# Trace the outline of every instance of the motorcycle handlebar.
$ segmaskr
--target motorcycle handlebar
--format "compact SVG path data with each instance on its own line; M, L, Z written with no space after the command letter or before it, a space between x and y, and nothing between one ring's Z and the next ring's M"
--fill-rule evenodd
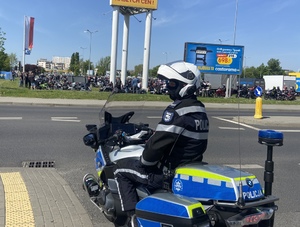
M113 134L113 135L106 139L105 142L105 143L112 142L116 142L116 139L118 142L119 138L119 135L117 134Z
M138 130L142 130L147 131L150 129L149 126L149 124L141 123L135 125Z
M133 135L129 135L125 133L127 132L120 130L116 131L115 133L104 141L104 144L106 144L110 146L114 146L116 145L122 147L130 145L139 144L145 144L146 142L154 132L153 130L147 127L143 127L140 131Z

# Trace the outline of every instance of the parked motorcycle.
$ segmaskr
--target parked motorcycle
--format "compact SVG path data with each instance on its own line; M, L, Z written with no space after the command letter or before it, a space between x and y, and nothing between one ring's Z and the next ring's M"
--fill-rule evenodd
M255 87L249 88L245 87L241 87L243 88L238 89L236 96L238 98L243 97L241 98L254 99L256 98L255 92L254 94Z
M272 195L273 171L274 164L272 158L273 146L280 146L284 143L282 133L271 130L260 130L258 137L259 143L267 145L267 158L264 176L265 186L264 191L258 180L253 174L237 169L226 166L214 165L201 162L190 162L179 167L174 171L168 169L164 170L164 188L153 191L143 185L138 185L137 190L140 199L136 206L135 221L131 226L140 227L207 227L212 226L219 227L266 226L273 227L276 208L275 202L279 199ZM133 110L119 117L115 117L107 111L103 111L104 115L104 122L99 128L96 124L85 125L89 133L83 137L84 144L95 150L95 167L98 175L86 174L83 178L83 185L89 196L90 200L115 227L126 226L127 214L122 211L116 182L114 178L113 170L118 161L125 159L139 159L143 151L146 142L154 132L148 125L143 123L135 124L129 122L133 115Z
M282 93L284 97L284 100L292 101L296 100L297 93L295 91L289 90L291 91L283 91Z
M220 87L216 90L214 95L216 96L214 97L225 97L226 95L226 89L223 85L223 87Z

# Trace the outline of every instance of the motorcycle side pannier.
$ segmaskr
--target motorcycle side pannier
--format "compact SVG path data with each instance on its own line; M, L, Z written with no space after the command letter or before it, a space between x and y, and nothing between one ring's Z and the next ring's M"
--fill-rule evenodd
M187 226L196 227L209 227L209 220L201 203L193 199L183 196L177 195L167 192L164 193L156 193L149 196L145 198L138 202L136 206L136 213L137 219L139 226L148 227L189 227Z
M206 201L210 200L231 202L233 203L238 201L239 195L239 185L242 181L243 196L246 202L255 201L264 197L261 186L257 178L253 174L226 166L213 165L197 163L191 163L178 168L176 170L172 185L172 189L173 193L190 197L200 201Z

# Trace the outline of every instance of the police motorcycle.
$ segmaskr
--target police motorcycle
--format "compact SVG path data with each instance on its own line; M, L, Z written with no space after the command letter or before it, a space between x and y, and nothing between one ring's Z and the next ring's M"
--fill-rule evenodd
M135 219L129 226L142 227L205 227L212 226L219 227L266 226L273 227L276 208L275 202L279 199L272 195L273 172L274 164L272 158L273 146L283 146L283 133L271 130L260 130L258 137L258 142L267 146L267 157L264 175L265 186L264 190L255 175L248 172L226 166L216 165L199 162L192 162L181 165L174 171L164 169L164 185L162 189L153 191L142 185L136 187L140 199L136 206ZM89 173L83 177L83 186L91 201L109 221L113 223L115 227L127 227L127 214L121 210L121 204L116 183L113 172L114 166L122 159L139 159L143 151L145 144L154 132L146 123L131 123L130 121L135 112L131 111L117 117L113 116L106 103L100 112L99 116L102 122L99 126L95 124L87 124L86 129L90 132L82 138L84 143L95 151L95 165L97 176Z

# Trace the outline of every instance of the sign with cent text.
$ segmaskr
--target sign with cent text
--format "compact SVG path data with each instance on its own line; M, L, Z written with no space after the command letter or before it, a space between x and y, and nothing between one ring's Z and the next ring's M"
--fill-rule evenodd
M131 7L135 8L150 9L155 10L157 9L158 1L159 0L110 0L110 5L113 6L118 6Z
M243 60L244 48L243 46L229 45L208 44L202 43L192 43L188 42L185 43L184 56L184 61L192 63L198 66L198 68L201 72L206 73L226 74L233 75L241 75L242 73Z

